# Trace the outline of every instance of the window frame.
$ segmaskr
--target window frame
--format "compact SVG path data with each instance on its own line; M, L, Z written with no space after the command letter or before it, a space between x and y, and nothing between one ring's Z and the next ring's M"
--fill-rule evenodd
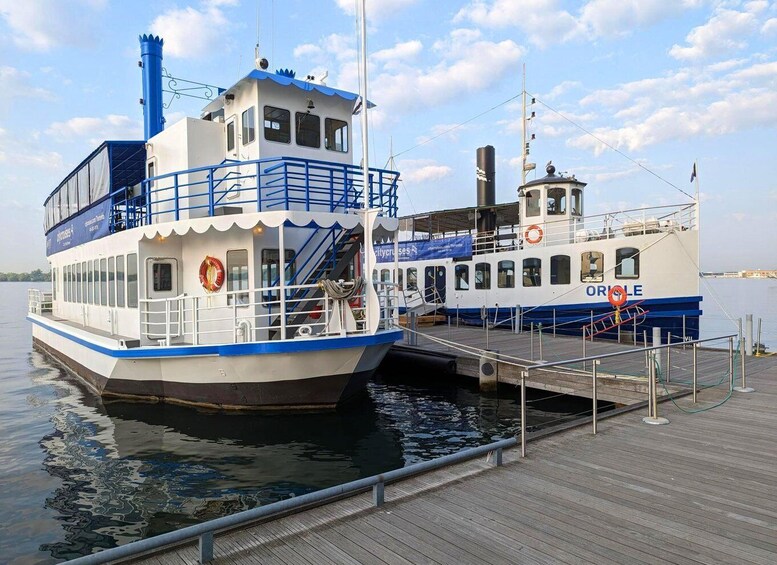
M624 247L615 249L615 279L622 279L637 280L640 276L640 263L639 259L640 253L640 249L633 247ZM623 259L632 259L634 262L633 275L623 275ZM629 256L621 257L621 252L629 250L633 253Z
M498 262L497 269L497 288L515 288L515 261L511 260L502 260ZM504 275L505 280L503 285L503 273L507 273ZM508 273L512 270L512 274ZM511 265L508 268L507 264Z
M137 253L129 253L127 256L126 266L127 278L127 308L138 308L139 293L138 268ZM134 270L130 268L134 266Z
M526 203L525 208L525 214L527 218L532 217L540 217L542 213L542 209L541 204L542 204L541 191L540 189L531 189L527 191L526 190L524 199ZM536 203L531 206L529 204L535 200L533 194L536 194Z
M418 271L416 267L407 267L407 290L418 290Z
M327 117L324 121L324 146L326 150L342 153L348 153L349 149L349 134L350 124L346 121ZM342 132L341 140L341 148L337 149L338 132ZM331 127L338 124L343 124L335 128Z
M255 106L252 105L241 113L241 142L243 146L253 143L256 139L256 115Z
M321 116L307 112L295 112L295 142L297 146L305 147L315 149L321 149ZM311 136L315 133L315 144L309 143L302 143L301 140L305 140L307 136L306 132ZM311 128L303 128L303 126L309 126L308 121L316 121L316 126L315 131Z
M489 290L491 287L491 265L487 262L480 262L475 264L475 270L474 281L476 290ZM480 281L477 279L479 274L481 277Z
M580 274L581 282L588 283L599 283L604 282L605 267L604 256L603 252L592 250L584 251L580 253L581 263ZM600 261L596 271L594 271L595 275L591 273L590 268L585 272L589 273L584 275L583 266ZM592 259L593 253L598 256L596 259Z
M526 288L536 288L542 286L542 259L537 257L527 257L522 260L522 286ZM531 282L533 284L527 284L527 280ZM527 275L527 269L531 271ZM536 268L536 273L532 272ZM532 262L536 262L536 264L531 264Z
M468 264L457 264L454 268L454 286L455 290L462 291L466 291L470 290L470 286L469 277L470 268ZM462 287L462 281L465 284Z
M250 287L250 269L248 251L245 247L237 249L229 249L226 253L226 276L227 292L244 291L233 295L228 293L227 300L227 304L232 305L234 301L238 307L247 307L250 301L248 291ZM232 260L236 254L245 253L245 261ZM237 278L233 277L232 270L236 267L240 269ZM237 287L234 286L237 281ZM245 282L245 288L242 287Z
M263 122L264 140L273 142L287 144L291 144L291 111L274 106L264 105ZM285 122L280 120L273 119L272 112L277 111L281 116L285 114ZM279 127L277 129L267 126L269 120L270 124L277 122ZM277 132L279 133L268 136L268 132ZM268 120L268 111L271 112ZM285 128L283 127L285 123Z
M558 255L554 255L550 257L550 285L564 285L571 284L571 257L568 255L560 254ZM558 260L563 258L565 259L566 267L566 281L559 281L559 275L564 273L558 270L559 263L563 264L565 262Z

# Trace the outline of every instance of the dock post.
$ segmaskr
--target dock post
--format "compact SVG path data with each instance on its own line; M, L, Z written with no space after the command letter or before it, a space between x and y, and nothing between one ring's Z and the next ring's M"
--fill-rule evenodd
M637 317L636 312L633 318L633 344L636 348L638 344L637 338L638 340L637 327Z
M553 336L556 337L556 310L557 309L553 308ZM760 319L759 321L759 329L760 327ZM759 332L760 334L760 329Z
M535 323L531 322L530 327L530 360L534 362L534 347L533 349L534 341L534 324Z
M662 346L661 327L652 327L652 347ZM657 368L660 373L662 369L661 357L659 353L656 353L655 358Z
M582 330L582 356L584 360L583 363L583 370L585 370L587 365L587 362L585 361L586 353L586 344L585 331L585 327L583 327Z
M539 349L539 359L540 361L544 361L543 350L542 329L542 325L541 321L538 325L538 329Z
M686 332L686 316L687 315L683 314L682 319L682 334L683 346L683 350L685 350Z
M489 392L496 391L498 387L498 352L492 352L486 349L479 359L479 388L481 392Z
M670 382L671 362L671 355L672 335L669 331L667 341L668 346L667 349L666 361L665 376L665 382L668 383Z
M597 414L598 410L597 399L597 367L600 363L600 359L595 359L592 364L592 397L593 401L592 416L593 435L597 434Z
M659 417L657 413L657 390L656 373L655 369L657 360L655 350L648 351L649 363L649 368L648 372L649 376L649 388L649 416L643 418L643 423L654 425L661 425L668 424L669 420L663 417Z
M728 346L729 352L729 390L733 392L734 372L734 364L733 341L733 337L729 337L729 348Z
M384 503L385 499L384 494L385 488L385 484L382 480L373 485L372 491L373 497L373 503L375 507L381 507Z
M754 343L753 340L753 314L746 314L745 325L745 338L746 344L749 344L749 347L742 353L750 357L753 353L753 349L752 347Z
M761 351L762 323L762 318L759 317L758 321L757 330L757 340L753 343L754 351L754 355L759 356ZM765 347L764 352L765 354Z
M697 401L697 389L698 367L697 353L698 349L698 344L693 344L692 362L692 385L693 389L692 396L692 401L695 405Z
M742 381L742 385L738 387L733 387L735 391L743 393L748 393L755 392L753 388L747 386L746 381L746 362L745 360L746 356L744 352L746 348L748 342L746 337L742 337L740 341L740 351L741 365Z
M502 448L498 448L492 452L490 453L493 453L493 462L494 466L502 466L503 462L502 463L503 455L503 450Z
M525 459L526 453L526 381L529 375L529 370L527 369L521 372L521 445L521 457Z
M204 564L213 560L213 531L204 533L199 536L199 563Z

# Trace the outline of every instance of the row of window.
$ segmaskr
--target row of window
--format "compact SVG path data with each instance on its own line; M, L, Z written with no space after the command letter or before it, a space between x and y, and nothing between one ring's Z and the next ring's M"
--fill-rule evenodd
M264 106L264 136L266 140L284 143L291 143L291 114L289 110L270 106ZM296 145L314 148L321 148L321 120L320 116L306 112L296 112L294 122ZM348 152L348 122L332 118L324 118L324 149L340 152ZM241 124L242 144L247 145L256 140L255 107L251 106L241 114ZM236 146L236 127L235 120L230 120L226 125L227 151L233 151Z
M567 212L567 189L564 187L552 187L547 189L546 194L546 205L547 215L551 216L556 215L565 215ZM541 210L541 190L535 189L526 191L525 197L526 217L540 216ZM578 216L583 214L582 201L582 189L572 187L571 191L572 211L572 215Z
M615 268L614 273L616 279L639 279L639 251L636 247L618 248L615 254ZM604 254L597 251L586 251L581 254L580 281L586 283L603 282L605 270ZM565 285L571 283L571 258L567 255L555 255L550 258L550 285ZM538 258L525 258L522 264L522 287L537 287L542 285L542 260ZM504 260L497 263L497 288L514 288L516 284L515 262L511 260ZM479 290L486 290L492 287L491 277L492 265L486 261L474 264L474 289ZM457 264L454 270L455 289L464 291L471 289L470 266L465 264ZM407 271L407 290L417 290L417 269L411 266ZM384 282L391 282L393 272L389 269L381 269L380 280ZM403 269L399 269L398 283L401 287L403 283Z
M133 254L123 255L80 262L52 270L53 296L56 300L61 276L63 298L65 302L99 305L104 306L138 308L138 283L137 254Z
M44 227L46 231L62 221L75 214L108 195L110 176L108 148L104 148L61 184L45 204L44 217Z

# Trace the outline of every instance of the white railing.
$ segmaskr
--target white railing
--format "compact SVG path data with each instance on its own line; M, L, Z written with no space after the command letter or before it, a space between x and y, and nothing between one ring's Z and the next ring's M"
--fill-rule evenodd
M512 250L530 246L549 246L628 237L639 235L691 230L696 228L695 204L649 207L612 212L578 219L553 220L520 226L520 233L514 238L510 238L510 233L502 231L475 234L473 238L473 252L482 253ZM528 242L539 239L536 243Z
M317 284L287 285L284 293L278 286L247 289L202 296L181 295L172 298L140 300L140 327L142 337L164 346L179 344L218 344L249 343L273 340L304 339L369 333L366 323L366 289L346 299L335 299L326 294L316 298L309 297L309 293L319 288ZM397 312L399 301L396 284L373 281L379 300L379 328L389 329ZM341 284L345 290L352 288L354 283L350 281Z
M28 313L40 314L52 311L52 294L38 289L28 289Z

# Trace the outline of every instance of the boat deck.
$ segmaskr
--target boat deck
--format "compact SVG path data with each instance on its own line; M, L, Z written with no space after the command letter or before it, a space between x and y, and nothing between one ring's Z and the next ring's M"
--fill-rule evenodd
M748 383L757 391L750 394L737 393L716 409L693 413L690 397L662 405L662 413L672 422L664 427L642 424L642 411L620 413L600 422L598 435L593 436L589 424L531 439L525 460L517 449L506 451L502 468L475 459L386 486L386 505L373 509L369 492L216 537L214 563L333 563L470 563L477 564L520 563L742 563L773 564L777 558L777 470L777 357L748 359ZM176 547L146 558L143 563L165 564L196 563L198 556L196 545ZM702 393L699 406L709 406Z

